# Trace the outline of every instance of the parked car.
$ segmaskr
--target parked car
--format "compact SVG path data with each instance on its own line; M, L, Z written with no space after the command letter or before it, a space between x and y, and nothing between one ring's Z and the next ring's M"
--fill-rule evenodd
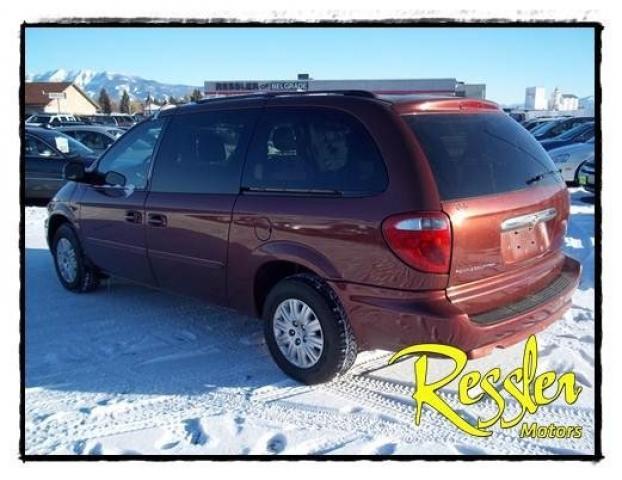
M34 114L27 118L25 122L27 126L59 126L64 123L71 122L77 122L76 117L70 114L48 114L43 113L39 114Z
M97 114L93 115L81 116L84 121L97 125L104 125L127 130L137 123L136 119L132 115L126 114Z
M526 121L522 123L523 127L530 131L532 131L536 128L548 123L558 121L567 117L536 117L538 118L533 118Z
M591 139L586 142L572 144L557 148L549 151L549 154L555 165L560 171L563 178L567 183L578 184L578 172L581 165L587 160L594 155L594 136Z
M91 125L78 125L74 126L66 126L60 127L57 129L77 140L92 150L97 154L101 154L115 142L125 131L115 127L111 127Z
M595 191L595 183L596 169L595 160L593 156L584 162L581 166L579 170L578 179L580 185L593 194Z
M595 131L594 123L590 122L580 124L560 135L553 138L542 140L540 143L547 151L556 148L574 143L583 143L594 137Z
M572 117L570 118L548 123L539 127L531 132L537 140L541 141L550 138L556 137L562 134L580 124L590 122L594 122L594 117Z
M147 115L141 112L138 112L131 115L135 123L138 123L142 121L148 117Z
M505 110L508 115L516 121L522 124L526 121L526 116L525 112L514 112L510 109Z
M63 168L70 161L82 161L85 167L90 165L98 156L93 151L71 137L57 130L37 127L26 127L24 140L25 184L25 197L31 199L37 198L44 199L50 199L65 182L63 175Z
M323 382L350 368L359 351L376 348L395 349L412 344L432 342L455 345L474 357L516 343L560 318L569 307L580 273L580 264L562 252L569 211L569 194L552 161L534 138L490 101L455 98L378 98L367 91L256 95L208 100L164 111L139 124L114 143L89 170L78 164L67 166L67 178L72 179L50 202L47 235L59 280L66 289L79 293L94 290L103 272L234 308L241 312L262 317L268 348L281 370L304 383Z

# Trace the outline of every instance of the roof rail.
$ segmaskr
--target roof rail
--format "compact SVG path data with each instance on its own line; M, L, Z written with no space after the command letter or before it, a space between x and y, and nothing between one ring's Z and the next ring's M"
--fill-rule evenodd
M354 96L364 98L378 98L373 92L365 90L356 90L319 90L297 91L271 92L273 91L251 93L247 94L222 96L218 97L206 98L198 100L196 103L208 103L214 101L221 101L231 99L272 98L282 96L309 95L335 95Z

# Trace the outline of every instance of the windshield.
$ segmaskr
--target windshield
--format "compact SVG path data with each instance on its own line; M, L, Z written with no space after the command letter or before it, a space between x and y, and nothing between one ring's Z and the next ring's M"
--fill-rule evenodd
M571 140L582 133L591 128L592 128L592 124L582 124L577 126L576 126L565 132L557 137L555 139L564 140Z
M107 131L108 133L116 138L117 138L124 134L125 133L123 130L116 128L111 128L107 129Z
M543 134L547 132L562 122L563 121L548 121L550 122L546 122L542 125L537 127L533 130L530 132L535 135L539 134Z
M116 121L118 125L126 126L130 126L134 123L132 119L128 114L128 116L124 116L118 115L120 116L115 116Z
M33 116L27 120L27 123L48 123L52 117L48 116L34 115L36 116Z
M476 114L426 114L405 116L404 118L425 151L436 180L440 195L444 200L479 196L507 192L522 189L539 182L543 175L556 171L556 167L546 152L530 133L504 114L478 113ZM549 177L561 182L557 175L551 174L544 181L550 181Z
M83 144L69 136L59 132L52 132L45 139L61 152L66 155L71 156L85 156L87 157L95 155L94 151L87 147Z

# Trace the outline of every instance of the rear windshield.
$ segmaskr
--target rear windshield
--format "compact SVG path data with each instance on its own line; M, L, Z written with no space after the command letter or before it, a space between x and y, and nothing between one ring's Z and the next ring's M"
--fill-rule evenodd
M527 130L508 116L502 113L473 114L430 114L405 116L404 118L422 146L427 156L436 179L441 198L445 200L501 193L522 189L546 180L548 176L557 177L556 168L546 152Z

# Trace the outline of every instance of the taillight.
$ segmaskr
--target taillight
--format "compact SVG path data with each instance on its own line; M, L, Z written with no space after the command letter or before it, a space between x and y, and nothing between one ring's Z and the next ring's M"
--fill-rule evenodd
M416 212L418 213L396 215L385 219L382 225L383 234L389 246L396 255L406 263L414 268L425 272L436 273L445 273L449 271L451 251L451 228L449 218L441 212Z

